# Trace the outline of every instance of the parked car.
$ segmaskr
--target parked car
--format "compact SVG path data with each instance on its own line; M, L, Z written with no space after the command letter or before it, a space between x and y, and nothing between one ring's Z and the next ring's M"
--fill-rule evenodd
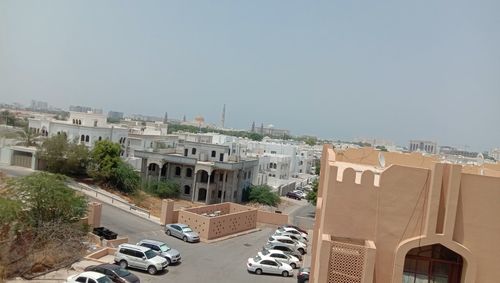
M308 193L303 192L305 191L299 190L294 190L293 192L300 196L302 198L306 198L307 194Z
M306 235L307 236L308 236L308 232L306 230L294 225L284 225L279 228L285 227L286 228L292 228Z
M293 276L293 270L291 266L285 263L280 262L268 257L256 256L248 259L247 264L247 270L256 274L260 275L264 273L275 274L280 274L285 277Z
M199 242L200 240L199 235L191 229L188 225L179 223L174 223L176 224L166 224L165 227L165 234L173 236L179 238L185 241L186 242Z
M119 266L114 264L101 264L99 265L93 265L89 266L84 269L86 271L91 271L103 274L107 276L115 283L141 283L138 277L131 273L127 270L123 269Z
M263 249L267 249L278 250L285 252L285 253L296 257L301 261L302 261L303 257L301 253L298 251L296 247L289 247L288 245L281 243L267 243L263 248Z
M125 269L130 266L130 267L145 270L152 275L164 269L169 265L166 259L157 255L152 249L145 247L135 245L127 244L121 244L116 251L114 261L119 264L121 268Z
M68 277L66 281L68 283L114 283L105 275L100 273L89 271L87 271L82 273L74 275Z
M282 226L278 228L277 231L280 231L282 233L289 233L301 235L304 238L308 239L308 234L300 231L297 229L293 227L289 226Z
M308 283L309 281L310 268L300 268L297 277L297 282L300 283Z
M300 267L300 261L297 257L290 255L287 254L282 251L278 250L271 250L263 249L257 253L261 257L270 257L280 262L288 264L294 269Z
M298 234L295 234L286 232L282 232L279 230L278 230L272 235L274 236L278 236L287 237L295 241L297 241L303 244L307 247L308 243L307 239Z
M293 191L288 192L286 193L286 197L298 200L300 200L303 198L300 195Z
M283 236L273 236L275 235L268 237L268 243L281 243L287 245L289 245L291 247L295 247L301 254L305 254L307 250L307 246L305 244L298 241L292 240L291 238Z
M141 246L149 248L156 252L158 255L164 257L167 261L169 265L172 263L179 263L181 260L181 256L179 252L175 249L170 248L166 243L160 241L145 239L137 243L138 246Z

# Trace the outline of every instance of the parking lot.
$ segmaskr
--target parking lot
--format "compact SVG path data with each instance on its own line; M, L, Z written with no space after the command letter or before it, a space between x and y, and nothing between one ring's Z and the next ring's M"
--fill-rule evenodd
M167 281L192 283L207 282L287 282L296 282L296 270L294 277L285 278L280 276L268 275L256 275L247 272L246 267L247 258L255 256L266 242L269 236L274 230L270 228L264 228L260 231L210 244L200 243L186 243L179 239L167 236L160 225L148 221L111 206L103 204L102 225L112 230L122 236L129 236L129 243L135 243L142 239L153 239L165 242L170 246L180 251L182 258L182 263L169 266L166 272L153 276L144 271L132 270L133 273L140 277L141 282L163 282Z

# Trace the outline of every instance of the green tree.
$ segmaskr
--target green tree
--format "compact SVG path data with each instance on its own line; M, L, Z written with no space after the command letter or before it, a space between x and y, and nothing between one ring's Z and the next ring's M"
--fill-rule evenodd
M98 180L108 182L112 181L114 177L115 172L122 161L120 157L120 153L121 149L120 145L111 141L106 140L96 142L94 147L90 154L90 161L89 165L88 170L89 175Z
M7 110L3 110L5 111L0 112L0 124L3 124L13 126L15 125L16 118L14 114Z
M312 186L312 190L307 194L306 198L310 204L316 205L317 199L317 193L319 184L318 179L315 179L312 183L311 188Z
M39 158L45 162L47 171L55 173L58 173L70 175L80 175L85 174L86 168L89 161L89 153L88 149L85 145L74 142L68 142L66 135L56 135L45 140L40 147L37 153Z
M271 206L276 206L280 203L281 199L277 193L271 191L271 187L270 187L266 185L261 185L259 186L254 186L250 188L249 195L249 201L258 203Z
M249 133L248 136L249 139L256 141L263 141L261 140L265 137L263 135L256 133Z
M149 193L153 195L157 196L161 198L177 198L180 193L180 185L177 183L172 181L166 180L162 181L152 181L148 182L148 183L145 190Z
M120 191L127 194L134 193L141 183L141 179L138 173L134 169L131 165L127 164L122 161L118 165L114 170L111 182L114 187Z
M26 127L22 129L24 130L19 131L18 134L21 139L21 143L20 144L24 146L35 146L36 144L36 139L40 135L35 132L27 127Z
M376 146L376 149L380 150L378 151L387 152L388 151L386 147L384 146Z
M8 183L8 190L7 195L13 200L21 202L23 209L26 213L26 220L34 227L38 227L48 222L73 223L78 221L86 214L87 208L87 202L85 197L78 195L64 183L64 177L60 175L56 175L44 172L40 172L13 180Z

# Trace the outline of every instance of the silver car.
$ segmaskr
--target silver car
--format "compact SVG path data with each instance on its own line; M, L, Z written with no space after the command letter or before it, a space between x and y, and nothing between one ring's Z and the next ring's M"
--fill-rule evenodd
M199 242L200 240L198 233L194 232L188 225L179 223L175 223L173 224L166 224L165 227L165 234L173 236L179 238L186 242Z
M170 248L166 243L160 241L145 239L137 243L136 245L146 247L151 249L156 252L159 256L164 257L167 261L169 265L172 263L179 263L181 260L181 256L179 252L175 249Z
M127 244L121 244L116 251L114 261L119 264L122 269L126 269L127 267L131 267L146 270L151 274L155 274L159 271L165 269L168 265L166 259L157 255L154 251L149 248L144 247L135 245Z

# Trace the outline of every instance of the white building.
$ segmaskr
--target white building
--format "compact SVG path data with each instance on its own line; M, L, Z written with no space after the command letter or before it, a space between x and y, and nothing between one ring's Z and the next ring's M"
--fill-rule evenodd
M409 151L411 152L416 151L425 152L431 154L436 154L438 150L436 142L420 140L411 140L409 146Z
M60 134L67 136L68 140L75 141L82 143L90 147L97 141L102 140L108 140L125 145L128 134L128 129L109 124L106 122L106 118L103 114L74 112L70 112L69 119L66 121L56 120L50 117L44 116L29 119L29 128L32 130L45 136L52 136Z

